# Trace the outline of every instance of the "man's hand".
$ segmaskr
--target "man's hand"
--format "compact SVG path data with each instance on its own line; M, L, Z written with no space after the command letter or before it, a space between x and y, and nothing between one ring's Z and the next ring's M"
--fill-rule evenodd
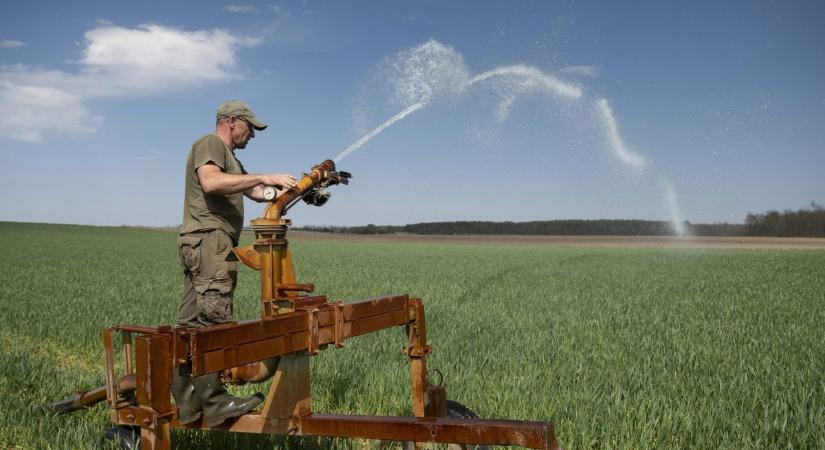
M269 174L261 174L261 184L265 185L274 186L278 186L287 189L295 187L297 184L296 178L288 174L278 173L273 173Z

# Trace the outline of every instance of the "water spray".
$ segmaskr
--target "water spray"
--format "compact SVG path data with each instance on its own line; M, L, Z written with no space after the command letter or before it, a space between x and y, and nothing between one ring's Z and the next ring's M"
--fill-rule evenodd
M643 157L628 150L620 134L617 122L607 100L603 98L599 98L596 102L597 109L601 117L607 132L607 139L609 140L611 148L619 159L628 166L635 168L644 168L647 164Z
M465 88L468 88L477 83L488 79L492 77L499 77L504 76L521 78L522 82L519 86L523 91L532 88L547 92L559 98L568 98L577 99L582 97L583 93L582 89L575 85L562 81L551 75L532 67L521 65L514 65L496 68L482 73L471 78L466 84Z
M401 120L410 114L424 107L425 103L421 102L412 105L406 108L389 119L371 131L360 138L348 147L333 160L337 163L341 160L370 140L381 132L386 128Z
M394 91L396 99L404 105L403 109L353 143L335 158L336 164L389 127L428 105L438 95L463 94L471 87L493 78L502 78L508 81L508 87L513 93L504 98L496 112L499 123L506 118L517 94L533 91L542 92L559 99L580 100L585 96L582 87L559 79L534 67L523 65L502 66L471 76L464 64L462 55L453 49L434 40L430 40L422 45L400 53L395 59L386 60L397 80ZM621 135L618 123L607 99L598 97L592 104L603 130L606 144L616 158L626 167L635 171L644 170L648 165L647 159L629 148ZM675 234L686 235L677 203L675 191L671 183L665 183L665 194Z
M671 182L663 178L662 183L664 186L664 194L666 205L670 213L672 227L675 235L684 237L689 236L689 232L687 230L683 221L675 190Z

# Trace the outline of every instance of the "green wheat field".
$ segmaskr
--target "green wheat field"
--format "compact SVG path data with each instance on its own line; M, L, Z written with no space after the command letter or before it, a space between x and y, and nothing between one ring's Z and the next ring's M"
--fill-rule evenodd
M567 248L539 245L400 243L294 239L291 243L299 282L311 282L332 300L350 301L401 291L425 300L429 340L434 350L428 365L443 372L449 398L465 403L481 417L553 421L560 442L568 449L624 449L657 448L726 449L825 448L825 250L746 250ZM69 415L42 414L39 406L103 384L100 328L119 323L151 325L170 324L174 321L182 280L175 246L176 232L122 228L0 223L3 265L0 280L0 449L99 449L101 435L110 425L105 404ZM401 349L405 340L402 327L352 339L344 349L329 348L312 360L313 406L316 412L411 415L409 371ZM378 448L379 443L369 441L279 437L176 430L172 435L175 449ZM242 269L234 308L238 319L258 316L258 273ZM267 384L232 388L237 395L268 391Z

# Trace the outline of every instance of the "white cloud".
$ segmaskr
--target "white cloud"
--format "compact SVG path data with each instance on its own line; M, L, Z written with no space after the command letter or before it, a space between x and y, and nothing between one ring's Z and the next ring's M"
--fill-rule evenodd
M260 45L261 39L241 37L220 29L195 31L186 31L159 25L142 25L136 28L128 28L106 25L88 31L85 35L86 44L80 64L82 68L76 73L27 67L22 65L0 66L0 135L29 142L42 141L44 133L50 131L93 132L102 120L83 105L85 100L94 97L149 95L195 86L205 83L242 78L237 69L236 54L239 48Z
M0 40L0 48L18 48L26 46L27 45L23 42L15 40Z
M558 71L559 73L577 76L584 76L594 78L600 77L599 69L597 66L589 65L574 65L572 66L568 66L563 68Z
M67 131L77 133L86 133L95 131L102 119L94 115L83 105L80 97L53 87L22 85L6 81L0 81L0 135L27 142L42 142L43 132L49 130Z
M244 5L228 5L223 8L227 11L234 13L253 13L257 14L259 11L256 7L252 6Z
M258 45L262 40L238 37L222 30L216 30L188 32L157 25L144 25L134 29L115 27L97 28L86 33L87 44L82 61L86 68L85 75L108 75L114 80L128 79L128 86L154 89L155 83L195 84L202 81L227 80L239 77L234 73L236 48Z

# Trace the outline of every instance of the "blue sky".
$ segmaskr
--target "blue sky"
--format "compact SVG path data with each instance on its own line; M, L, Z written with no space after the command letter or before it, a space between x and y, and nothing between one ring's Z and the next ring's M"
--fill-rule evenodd
M4 2L0 13L0 220L113 225L172 225L180 223L185 158L193 140L214 130L214 111L224 99L243 98L271 126L237 155L250 172L276 171L297 174L323 159L333 158L366 133L411 105L419 107L340 161L339 167L354 174L351 186L332 189L333 198L324 208L296 207L289 215L300 225L398 224L446 220L528 220L617 218L682 219L694 222L741 222L749 211L796 209L825 199L825 4L816 1L674 2L240 2ZM247 221L257 216L263 207L247 203Z

